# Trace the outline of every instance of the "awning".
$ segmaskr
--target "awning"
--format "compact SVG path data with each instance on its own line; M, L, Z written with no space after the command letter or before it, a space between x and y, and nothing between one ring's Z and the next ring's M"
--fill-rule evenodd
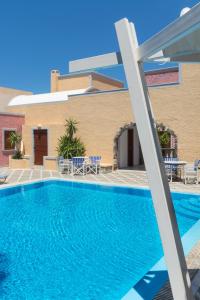
M13 106L26 105L44 103L50 103L63 101L67 101L69 97L69 96L73 96L87 93L91 91L91 88L86 88L88 89L81 89L64 91L51 93L38 94L32 95L20 95L13 98L11 100L8 105L9 106Z
M138 47L138 52L139 60L148 62L149 61L184 62L200 62L200 24L199 20L200 10L200 3L188 11L174 22L165 28L160 32L150 39Z

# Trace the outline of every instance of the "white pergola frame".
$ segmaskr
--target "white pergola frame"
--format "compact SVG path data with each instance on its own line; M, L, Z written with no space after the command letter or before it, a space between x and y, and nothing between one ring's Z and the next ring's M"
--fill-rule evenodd
M191 9L188 13L181 17L157 34L139 46L138 45L136 32L133 24L126 19L123 19L115 23L120 52L107 54L89 58L76 60L69 63L69 72L76 72L83 71L99 68L103 68L121 64L123 63L124 68L133 111L135 117L137 128L142 150L155 210L166 263L168 270L173 296L175 300L189 300L193 299L191 288L191 284L188 272L178 227L167 178L163 161L156 129L156 124L154 119L143 69L143 62L153 60L154 58L163 59L163 49L188 36L200 27L200 3ZM190 53L185 52L174 58L167 57L167 61L190 62L199 62L198 56L199 52Z

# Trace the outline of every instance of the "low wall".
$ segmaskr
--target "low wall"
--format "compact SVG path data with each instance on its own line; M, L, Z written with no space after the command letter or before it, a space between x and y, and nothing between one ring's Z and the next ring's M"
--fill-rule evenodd
M28 169L32 168L32 164L31 157L29 156L24 156L23 159L13 159L12 156L9 156L9 168L14 169Z

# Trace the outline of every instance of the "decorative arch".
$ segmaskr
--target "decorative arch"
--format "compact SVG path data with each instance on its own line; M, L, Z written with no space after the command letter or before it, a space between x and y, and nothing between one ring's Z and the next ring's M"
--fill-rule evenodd
M115 166L118 167L119 158L118 156L119 152L118 145L118 141L123 132L129 129L132 129L136 127L136 123L132 122L128 123L127 125L127 123L120 127L116 134L114 138L113 157ZM174 155L177 155L178 144L177 140L177 136L173 130L166 126L162 123L157 123L156 125L157 129L161 132L168 132L170 135L170 142L171 148L175 149L174 150Z
M120 127L114 138L114 149L113 147L114 152L114 156L113 157L115 161L118 157L117 155L118 153L118 142L119 138L125 130L132 129L135 127L136 127L136 123L131 122L131 123L123 125L125 126Z

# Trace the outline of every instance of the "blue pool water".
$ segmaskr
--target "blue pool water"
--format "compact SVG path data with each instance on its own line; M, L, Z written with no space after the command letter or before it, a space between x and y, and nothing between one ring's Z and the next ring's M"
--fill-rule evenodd
M56 299L107 300L120 299L163 255L152 203L149 191L140 189L114 187L59 181L48 181L0 190L0 299ZM173 194L173 199L181 235L190 229L200 217L200 195Z

